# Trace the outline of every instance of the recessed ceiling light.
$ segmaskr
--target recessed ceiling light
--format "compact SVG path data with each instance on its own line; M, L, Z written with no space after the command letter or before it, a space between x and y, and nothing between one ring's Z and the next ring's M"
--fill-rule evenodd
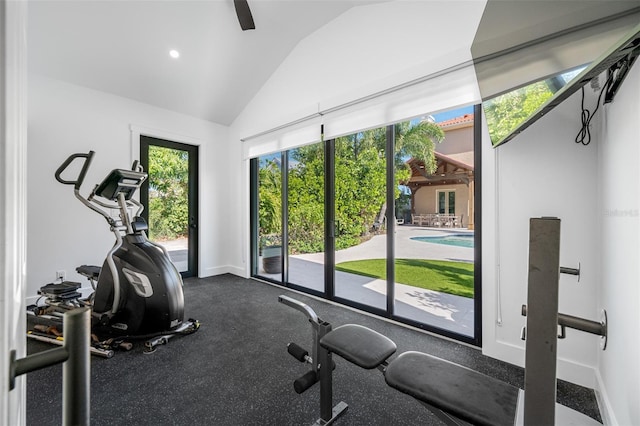
M177 50L173 49L169 51L169 55L173 58L176 59L180 57L180 54Z

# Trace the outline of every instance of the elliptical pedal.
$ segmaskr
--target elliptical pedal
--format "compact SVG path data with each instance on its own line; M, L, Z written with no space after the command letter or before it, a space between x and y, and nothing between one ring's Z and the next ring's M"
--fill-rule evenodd
M177 335L188 335L194 333L199 329L201 324L198 320L190 319L184 322L174 330L154 337L144 342L145 347L144 352L146 354L150 354L156 351L157 347L161 345L167 344L169 340Z

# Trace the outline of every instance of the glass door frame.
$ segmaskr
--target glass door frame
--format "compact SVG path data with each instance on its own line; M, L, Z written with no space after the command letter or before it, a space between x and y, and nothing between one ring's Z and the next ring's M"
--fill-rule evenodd
M189 217L187 270L180 272L183 278L193 277L198 275L198 264L199 260L198 247L199 225L199 171L198 166L199 162L198 155L199 147L196 145L192 145L140 134L140 163L148 174L149 160L149 146L156 146L189 152L189 157L188 161L189 171L188 196L189 203L188 208ZM140 200L145 208L141 216L149 223L149 178L143 184L140 191Z

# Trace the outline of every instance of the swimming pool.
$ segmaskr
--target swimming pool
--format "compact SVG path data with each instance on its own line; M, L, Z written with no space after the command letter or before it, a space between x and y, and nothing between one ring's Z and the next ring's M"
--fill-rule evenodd
M448 234L450 235L432 236L426 236L412 237L411 240L439 244L470 248L474 247L474 234Z

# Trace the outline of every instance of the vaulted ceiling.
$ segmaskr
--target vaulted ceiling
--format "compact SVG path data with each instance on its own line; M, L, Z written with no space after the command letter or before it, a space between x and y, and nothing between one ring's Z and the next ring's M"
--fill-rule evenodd
M224 125L230 125L300 41L352 8L365 8L373 3L389 3L395 0L248 0L256 26L255 30L241 31L232 0L28 0L28 61L30 72L131 99ZM511 46L502 43L521 43L610 14L624 14L631 10L637 10L640 0L606 0L583 2L572 0L556 0L549 2L534 0L503 1L491 0L487 4L474 46L481 49L473 55L485 55ZM469 1L485 4L485 0L446 1L462 13ZM176 60L168 56L172 48L181 53ZM444 0L414 0L441 4ZM315 57L309 56L310 66L316 66ZM434 17L425 17L425 25Z
M255 30L241 31L232 0L114 1L50 1L29 1L28 44L28 65L31 72L89 88L125 97L220 124L229 126L300 40L353 7L379 2L384 0L249 0L256 26ZM181 54L176 60L168 55L173 48Z

